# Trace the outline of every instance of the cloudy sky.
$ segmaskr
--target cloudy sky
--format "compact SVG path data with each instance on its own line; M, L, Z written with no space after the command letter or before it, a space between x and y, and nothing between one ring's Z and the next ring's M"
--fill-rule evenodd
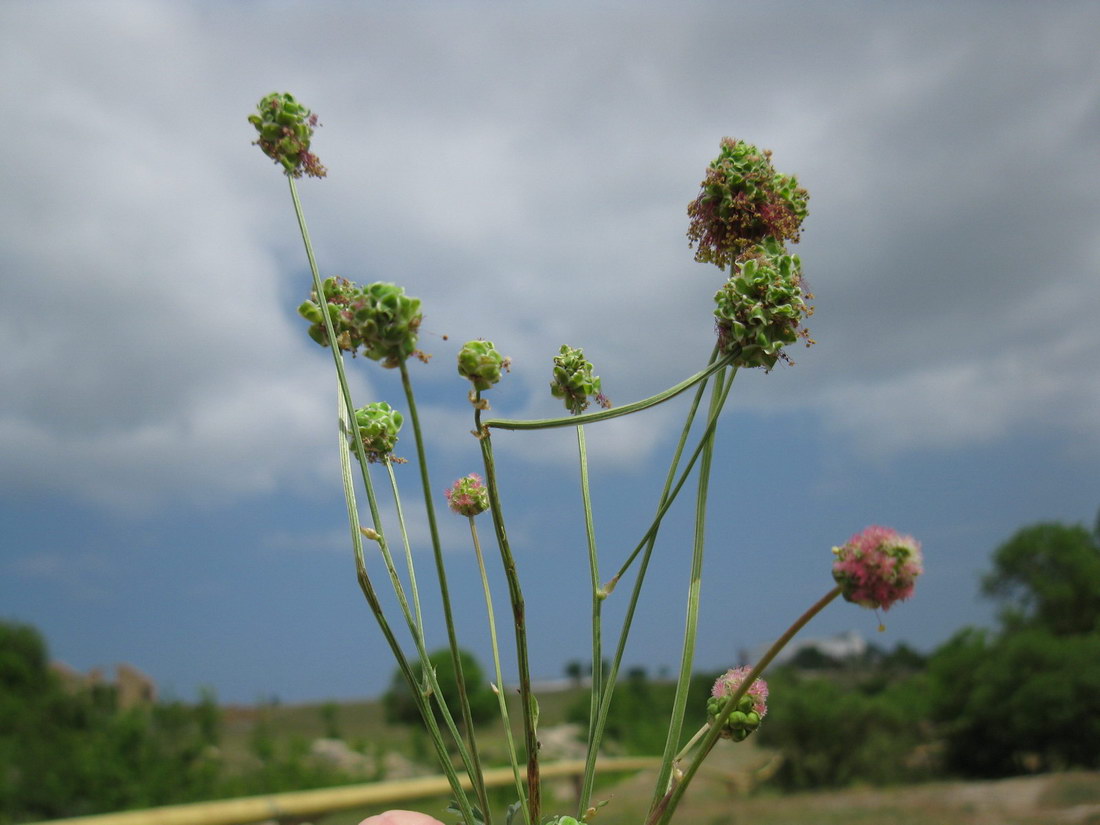
M265 92L290 90L322 117L314 146L331 175L300 188L323 273L396 282L424 301L423 345L434 361L411 368L429 433L434 488L480 466L455 353L462 340L487 337L514 359L514 371L493 395L494 413L517 418L559 414L546 389L551 358L563 343L583 347L618 404L653 394L702 367L712 344L712 299L723 273L691 260L684 209L726 134L773 149L775 165L809 188L811 212L798 250L816 300L813 349L793 351L797 366L739 374L717 440L698 664L716 670L772 637L829 587L829 548L869 523L886 523L923 539L928 571L912 601L889 612L882 637L873 614L835 603L807 631L818 636L854 629L887 646L903 640L928 651L964 624L990 624L995 609L975 595L990 552L1022 525L1043 520L1092 523L1100 502L1100 153L1100 8L1094 3L661 3L9 2L0 5L0 98L7 124L0 173L0 617L37 625L57 657L80 669L130 661L183 699L210 685L224 701L337 699L378 693L393 668L355 581L338 476L331 355L310 342L294 310L308 292L308 272L284 179L253 145L246 117ZM571 433L498 435L507 514L529 606L536 676L556 677L567 660L586 656L589 605ZM613 571L647 524L685 405L676 401L647 414L587 428L603 566ZM656 669L678 661L691 539L691 505L686 499L668 521L627 662ZM440 514L463 642L488 661L483 605L465 523ZM395 374L358 359L350 365L357 399L404 405ZM413 465L398 470L424 581L432 577ZM613 628L626 599L623 588L606 603ZM427 599L427 619L438 628L437 599Z

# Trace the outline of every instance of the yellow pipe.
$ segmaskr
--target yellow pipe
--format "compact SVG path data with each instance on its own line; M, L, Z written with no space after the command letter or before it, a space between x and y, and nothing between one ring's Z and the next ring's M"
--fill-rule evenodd
M444 795L451 791L446 777L433 776L385 782L169 806L140 810L45 821L33 825L243 825L279 818L307 818L338 810ZM661 760L653 757L603 759L599 763L600 772L625 772L656 767ZM541 769L542 778L550 778L583 774L583 759L544 765ZM487 787L506 785L514 782L511 767L485 770L484 776ZM469 790L469 779L463 776L463 785Z

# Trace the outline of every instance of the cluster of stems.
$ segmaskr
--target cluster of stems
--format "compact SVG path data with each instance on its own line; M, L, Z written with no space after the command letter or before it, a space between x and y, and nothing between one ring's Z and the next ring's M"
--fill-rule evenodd
M569 426L575 429L591 594L591 688L587 754L575 818L584 821L593 813L597 758L607 725L614 689L664 517L690 480L694 477L694 524L681 657L664 748L649 807L647 825L666 824L739 702L777 653L804 624L842 591L838 585L807 611L742 680L711 720L681 747L698 630L708 494L717 427L744 354L739 346L720 342L713 349L703 369L664 392L611 409L581 352L562 347L555 380L565 388L555 393L573 414L552 419L518 420L484 417L489 405L482 397L508 366L490 342L475 341L459 357L460 372L472 381L473 430L481 450L484 478L473 475L461 480L447 496L454 512L467 516L483 589L493 661L494 684L512 766L518 812L526 825L540 825L544 820L539 767L538 704L532 690L525 603L517 564L508 538L493 447L493 430L535 430ZM434 504L436 498L407 361L411 346L394 349L385 365L398 368L412 431L438 587L459 696L458 708L448 707L429 661L413 555L391 457L364 442L345 372L343 346L330 346L337 377L340 457L358 583L418 707L439 762L451 785L456 813L466 825L489 825L493 823L462 665ZM592 508L585 427L620 416L640 413L690 391L691 399L653 514L609 578L603 579ZM514 739L505 695L497 626L485 554L477 531L476 516L487 508L507 586L516 657L523 734L522 749ZM325 311L322 297L329 293L318 269L293 174L287 174L290 191L310 267L318 306L310 310L314 338L322 343L341 341L339 311ZM366 564L365 541L378 548L416 655L410 657L384 610ZM372 474L382 466L394 501L405 571L400 571L383 524ZM614 596L626 599L625 611L605 670L603 603ZM369 523L360 523L359 491L366 496ZM588 392L604 408L586 414ZM457 751L459 768L451 758L450 747Z

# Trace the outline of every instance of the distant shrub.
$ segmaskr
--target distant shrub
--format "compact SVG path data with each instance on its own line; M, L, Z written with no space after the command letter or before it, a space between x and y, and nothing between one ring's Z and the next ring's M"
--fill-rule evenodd
M460 659L471 710L471 716L475 725L487 722L498 714L498 703L476 659L468 651L460 651ZM420 726L422 721L415 699L400 670L396 670L391 679L390 689L382 697L387 720L391 722ZM449 649L442 649L430 654L429 661L436 674L442 696L456 724L461 727L462 718L457 681ZM411 665L417 681L421 682L423 673L420 662ZM441 725L440 711L436 707L436 713Z
M837 787L855 782L884 783L915 779L928 769L909 767L909 756L922 741L927 703L920 698L924 689L918 677L896 683L872 695L840 685L828 678L802 678L789 671L780 671L770 678L769 713L759 732L759 744L780 750L784 760L775 780L787 788Z

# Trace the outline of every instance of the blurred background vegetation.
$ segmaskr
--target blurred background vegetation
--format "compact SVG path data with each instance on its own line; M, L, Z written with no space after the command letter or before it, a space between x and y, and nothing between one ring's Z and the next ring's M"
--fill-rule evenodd
M899 644L890 651L871 645L860 656L837 659L809 646L767 674L771 693L767 718L745 751L775 767L767 773L770 786L784 791L861 785L910 783L949 777L990 778L1100 766L1100 520L1094 530L1050 522L1025 527L994 552L981 591L1000 606L997 629L964 628L928 655ZM125 707L112 684L73 685L52 668L46 642L32 626L0 620L0 820L2 824L436 773L427 742L399 680L380 701L283 707L274 699L248 707L219 706L211 691L194 703L168 699ZM606 750L612 754L657 754L661 749L674 687L670 681L635 667L618 683L608 723ZM589 707L583 666L574 661L566 667L568 688L540 695L541 729L582 733ZM479 665L469 656L467 677L482 688L474 696L486 764L505 764L504 733ZM685 739L705 721L705 699L717 673L700 673L693 679ZM436 664L445 696L451 682L449 655ZM546 759L570 756L553 752L548 735Z

